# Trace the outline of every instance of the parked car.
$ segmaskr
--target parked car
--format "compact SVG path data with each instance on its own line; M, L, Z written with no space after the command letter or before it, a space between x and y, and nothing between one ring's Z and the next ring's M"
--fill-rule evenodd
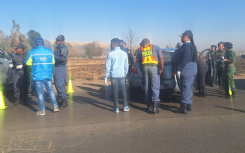
M176 82L177 82L176 76L174 72L173 74L171 62L174 51L178 48L162 48L162 53L164 60L164 72L162 76L161 74L160 89L160 98L165 96L169 96L173 94L174 92L178 92L179 90L179 88ZM142 72L139 66L139 64L137 60L132 66L131 71L129 79L129 83L130 97L134 100L138 99L141 94L143 94L142 79Z
M12 64L12 60L7 53L5 53L0 47L0 86L2 91L2 88L9 89L9 88L13 88L13 71L10 67L9 69L9 64Z

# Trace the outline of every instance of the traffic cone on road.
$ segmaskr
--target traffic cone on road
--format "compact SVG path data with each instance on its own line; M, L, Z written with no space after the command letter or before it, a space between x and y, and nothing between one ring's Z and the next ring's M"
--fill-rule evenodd
M73 93L74 91L72 86L72 82L70 78L69 81L67 93Z
M3 96L2 91L0 91L0 109L4 109L8 107L6 106L5 105L5 104Z

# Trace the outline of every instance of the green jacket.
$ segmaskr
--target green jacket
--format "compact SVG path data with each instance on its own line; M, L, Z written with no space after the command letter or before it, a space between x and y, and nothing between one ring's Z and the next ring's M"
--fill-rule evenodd
M231 66L235 66L234 63L235 65L236 57L236 53L232 50L228 51L226 51L225 54L225 59L227 59L232 61L232 63L228 62L225 62L225 67Z

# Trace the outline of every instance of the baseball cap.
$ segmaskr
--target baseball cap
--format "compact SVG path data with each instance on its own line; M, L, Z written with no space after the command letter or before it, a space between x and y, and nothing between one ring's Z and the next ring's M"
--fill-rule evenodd
M194 35L192 34L191 30L188 30L186 31L181 35L180 36L180 37L189 36L190 37Z
M65 40L65 37L63 35L59 35L56 39L56 40L63 41Z
M20 44L17 44L16 49L19 48L25 49L23 48L25 48L23 44L22 43L18 43Z
M35 41L36 46L43 45L44 43L44 42L43 38L36 38Z

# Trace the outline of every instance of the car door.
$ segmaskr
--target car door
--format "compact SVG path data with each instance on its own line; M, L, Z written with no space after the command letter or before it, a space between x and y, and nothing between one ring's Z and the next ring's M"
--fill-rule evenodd
M8 80L9 68L9 58L8 60L7 55L3 52L4 51L0 49L0 84L3 85L1 84L6 84Z
M206 49L202 51L199 55L199 57L205 59L208 65L209 69L207 73L206 74L205 81L207 86L215 87L213 86L215 86L216 78L216 67L214 63L214 58L212 55L210 59L206 59L206 55L208 54L211 55L211 51L210 49Z

